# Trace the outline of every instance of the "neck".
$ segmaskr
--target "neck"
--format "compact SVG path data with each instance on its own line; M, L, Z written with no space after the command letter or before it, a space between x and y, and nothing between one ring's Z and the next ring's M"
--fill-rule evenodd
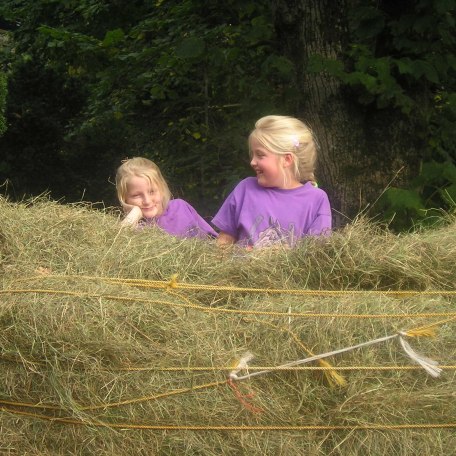
M293 177L285 180L283 185L280 187L279 188L288 190L290 189L294 189L302 186L303 184L297 180Z

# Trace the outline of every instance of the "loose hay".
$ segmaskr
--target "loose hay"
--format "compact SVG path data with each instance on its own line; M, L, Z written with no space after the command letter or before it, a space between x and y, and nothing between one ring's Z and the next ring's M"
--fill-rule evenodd
M453 337L455 324L456 224L450 219L445 227L413 234L396 236L361 220L325 239L304 239L295 250L221 251L210 241L176 239L155 230L136 232L119 229L116 212L82 205L69 206L40 198L20 204L0 199L0 267L3 275L0 296L0 401L1 451L13 454L175 454L223 455L240 454L384 455L451 454L455 445L456 409L455 384L456 344ZM439 362L444 372L434 379L404 353L397 339L326 358L330 365L313 363L278 370L283 364L435 323L437 338L407 338L413 349ZM256 356L239 375L264 369L271 372L228 385L227 376L247 350ZM347 381L345 386L331 387L322 375L332 366Z

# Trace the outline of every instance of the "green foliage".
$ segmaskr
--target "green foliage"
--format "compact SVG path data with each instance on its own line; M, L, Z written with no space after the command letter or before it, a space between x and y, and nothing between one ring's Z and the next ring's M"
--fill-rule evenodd
M423 163L420 174L412 181L409 189L404 189L393 187L387 189L378 202L378 207L382 212L382 217L389 222L389 226L397 231L409 230L413 227L432 225L441 220L443 214L456 211L456 166L450 162L441 162L431 161Z
M143 154L156 161L163 170L175 195L189 199L204 215L213 213L232 186L249 172L246 138L256 119L269 112L293 113L299 94L294 63L282 55L273 23L271 1L227 0L223 2L196 0L137 2L94 0L3 0L0 5L0 16L19 24L0 56L10 82L7 117L10 128L0 141L0 147L9 168L0 177L14 176L18 194L51 190L53 195L71 200L86 199L116 204L114 189L108 182L123 157ZM337 59L326 59L316 55L309 62L308 71L329 73L343 83L344 93L365 110L399 111L417 132L416 162L454 165L456 154L456 74L455 1L433 0L414 0L399 2L366 0L349 2L351 10L348 18L349 38ZM421 175L427 184L414 183L405 191L388 191L381 200L388 218L408 207L404 228L417 221L429 207L447 208L449 203L437 190L430 199L426 189L445 188L451 198L454 183L448 175L439 185L431 177L431 170L425 165Z
M15 37L18 48L22 48L61 75L66 84L72 84L87 95L79 114L70 119L65 132L64 154L71 167L77 167L89 149L99 156L89 161L99 168L104 158L105 182L124 156L146 155L158 162L167 177L176 196L184 196L210 213L218 206L223 195L220 189L228 190L232 183L247 173L247 156L246 137L256 118L267 112L286 109L286 94L293 89L294 65L275 51L273 44L273 29L268 2L229 0L221 4L210 4L201 0L169 1L140 4L133 2L127 6L122 2L48 0L21 7L14 1L6 1L6 10L15 17L21 17L22 24ZM105 186L112 198L102 194L103 199L115 202L113 189ZM25 60L23 56L7 56L14 61Z
M61 197L65 195L65 189L71 181L72 170L66 159L63 138L68 120L81 109L81 95L77 87L67 81L52 68L46 68L33 58L16 65L14 69L14 77L9 77L7 117L9 125L8 129L0 141L3 162L0 171L0 182L10 181L14 195L21 199L24 194L36 194L45 191L51 182L56 191L54 197Z
M454 207L456 147L456 55L455 1L439 0L414 0L407 2L368 1L353 3L348 19L352 42L337 60L315 55L310 59L308 69L312 72L326 72L339 79L347 89L350 97L355 98L368 109L393 109L401 111L409 123L414 127L420 147L417 151L416 159L424 163L419 176L411 182L408 189L389 188L379 202L384 216L395 230L408 229L416 224L431 223L432 217Z
M0 136L3 135L7 128L5 116L6 103L7 93L7 79L4 73L0 71Z
M424 145L422 159L456 160L456 139L454 126L456 121L456 57L454 51L456 47L455 2L438 0L415 0L395 4L385 1L355 2L350 10L349 23L352 40L342 59L335 60L316 55L310 60L308 70L312 72L326 71L341 80L361 104L368 106L375 105L377 109L392 108L400 110L416 128L417 134Z

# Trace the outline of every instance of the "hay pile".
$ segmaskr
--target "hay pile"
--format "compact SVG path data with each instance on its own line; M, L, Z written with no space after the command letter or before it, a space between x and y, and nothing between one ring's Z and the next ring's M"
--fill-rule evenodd
M298 455L381 455L452 454L456 441L456 416L455 377L456 351L455 332L456 224L452 220L444 227L415 234L395 236L360 220L327 239L306 239L293 251L272 250L222 252L210 241L176 239L153 229L140 232L119 229L116 212L82 205L68 206L41 198L19 204L0 199L0 266L2 282L0 312L0 449L7 454L79 454ZM443 369L439 378L434 378L405 354L398 337L329 357L322 361L275 370L283 364L432 324L437 337L403 337L415 351L437 361ZM238 376L268 369L267 373L229 384L226 377L247 351L255 356ZM337 381L325 360L344 377L345 385L330 386ZM333 290L339 293L305 294L289 290ZM405 290L428 293L390 294L387 290Z

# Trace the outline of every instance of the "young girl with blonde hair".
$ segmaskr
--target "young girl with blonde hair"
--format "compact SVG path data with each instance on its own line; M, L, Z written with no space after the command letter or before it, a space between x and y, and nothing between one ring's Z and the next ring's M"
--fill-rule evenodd
M190 204L181 199L171 199L171 194L169 188L158 167L155 163L148 159L140 157L135 157L124 161L117 170L116 177L116 186L118 198L126 214L122 224L142 227L151 226L157 226L172 235L179 237L197 237L218 236L213 229L196 211Z
M248 177L239 183L224 202L212 222L220 231L218 240L219 244L230 244L237 243L248 246L263 247L278 244L293 246L302 236L328 234L331 228L331 210L327 194L317 187L314 174L317 154L316 143L310 128L301 121L293 117L270 115L259 119L249 137L250 163L257 177Z

